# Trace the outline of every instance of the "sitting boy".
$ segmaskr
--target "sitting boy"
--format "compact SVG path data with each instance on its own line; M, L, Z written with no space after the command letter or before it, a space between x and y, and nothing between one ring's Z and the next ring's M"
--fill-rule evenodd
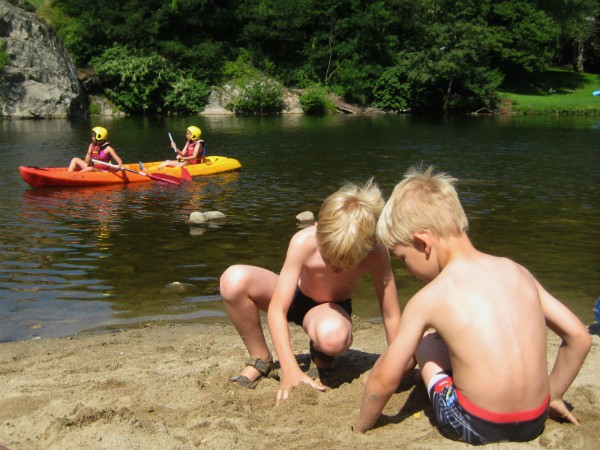
M281 365L281 383L275 404L288 398L290 388L304 382L319 390L324 391L318 372L313 378L301 370L293 353L289 335L288 320L302 326L310 338L310 354L317 369L331 368L333 357L344 353L352 343L351 298L363 274L372 274L388 342L395 336L400 320L400 310L388 249L381 244L376 244L375 236L377 221L384 204L379 188L371 180L362 188L348 184L327 198L321 206L317 223L296 233L290 241L285 261L279 275L259 267L243 265L230 266L221 276L220 289L229 315L252 358L238 376L229 379L242 386L253 388L258 380L273 370L273 361L262 330L259 310L268 310L268 321L271 337Z
M454 179L445 174L434 174L431 167L424 171L410 168L402 182L397 185L382 212L377 229L379 239L405 262L408 270L426 284L406 305L397 335L376 363L367 378L360 411L354 429L360 433L372 428L400 381L407 361L416 353L417 363L434 408L436 418L442 433L451 438L474 444L504 441L526 441L534 439L542 432L547 414L579 424L563 402L563 395L576 376L591 346L591 338L582 322L566 307L546 291L526 268L510 260L485 254L475 249L467 236L468 222L453 185ZM563 339L554 365L548 377L546 325Z

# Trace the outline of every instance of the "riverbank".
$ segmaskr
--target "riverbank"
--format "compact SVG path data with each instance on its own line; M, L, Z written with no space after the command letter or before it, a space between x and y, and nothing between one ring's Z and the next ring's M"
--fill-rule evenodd
M353 434L350 429L358 411L362 390L360 380L386 346L383 325L356 321L354 345L340 360L339 368L325 394L303 387L294 389L290 400L278 408L274 408L274 395L279 383L274 379L262 380L254 391L228 384L227 377L238 372L246 357L241 340L227 320L220 324L192 324L146 327L101 334L86 333L66 338L41 339L0 344L0 443L12 449L114 449L271 448L333 448L356 449L400 448L459 449L465 445L446 440L430 423L431 411L424 389L409 376L387 406L377 428L363 435ZM600 438L598 403L600 399L600 337L594 336L592 349L578 377L565 396L583 425L578 427L549 420L543 434L532 442L521 444L517 448L546 448L579 449L594 447ZM300 328L292 325L291 334L292 344L302 366L308 363L308 340ZM559 341L553 334L549 339L549 361L553 360ZM490 448L515 448L509 445L491 445Z

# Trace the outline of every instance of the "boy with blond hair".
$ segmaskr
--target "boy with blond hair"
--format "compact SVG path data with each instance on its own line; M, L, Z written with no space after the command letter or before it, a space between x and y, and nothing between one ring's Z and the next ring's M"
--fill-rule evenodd
M382 212L377 229L379 240L405 262L408 270L427 284L406 304L397 335L376 363L364 383L365 389L359 414L354 429L360 433L372 428L400 381L407 361L415 354L422 378L433 405L436 418L442 433L451 438L474 444L505 441L526 441L534 439L542 432L547 414L579 424L563 402L563 395L576 376L591 346L591 338L582 322L567 308L543 288L530 272L511 260L485 254L475 249L467 236L468 222L453 184L455 180L446 174L433 174L433 167L423 171L412 167L396 187ZM548 376L546 325L563 339L553 367Z
M279 275L259 267L244 265L232 265L221 276L220 287L226 308L251 357L239 375L229 379L241 386L253 388L261 377L268 375L273 368L273 360L266 342L260 321L259 310L268 311L268 322L270 333L281 367L281 384L277 393L276 404L287 399L292 387L305 383L320 391L325 390L317 370L307 374L300 369L292 350L288 322L293 322L301 326L309 336L311 357L317 369L327 369L332 367L334 357L345 352L352 344L351 297L363 275L371 274L382 314L387 339L390 343L397 331L401 313L388 250L384 245L376 243L376 224L384 203L377 185L370 179L363 188L348 183L326 199L321 206L317 223L297 232L290 241L286 257Z

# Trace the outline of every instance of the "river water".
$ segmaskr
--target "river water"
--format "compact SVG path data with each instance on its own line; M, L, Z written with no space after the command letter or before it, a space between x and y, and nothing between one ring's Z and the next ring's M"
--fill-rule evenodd
M321 201L346 181L361 183L374 176L386 198L410 164L434 165L459 179L459 192L469 218L471 239L478 248L514 259L528 267L549 290L567 304L585 323L593 323L593 306L600 293L600 196L597 173L600 166L600 120L586 117L441 117L336 115L319 118L301 116L255 117L132 118L79 120L0 121L0 151L4 159L0 169L0 341L71 335L85 329L132 326L180 321L227 321L218 288L219 275L232 263L250 263L278 271L284 258L289 238L299 228L295 216L302 211L318 212ZM199 125L208 144L208 153L238 158L242 171L198 178L182 187L153 182L106 188L31 188L19 177L18 165L66 166L72 156L84 156L92 125L108 127L110 140L125 162L162 160L173 156L167 134L170 130L179 145L183 144L186 125ZM365 320L377 320L378 306L369 279L365 279L355 297L355 313ZM406 272L399 260L393 261L402 306L421 284ZM202 229L188 226L191 211L216 211L226 214L226 221Z

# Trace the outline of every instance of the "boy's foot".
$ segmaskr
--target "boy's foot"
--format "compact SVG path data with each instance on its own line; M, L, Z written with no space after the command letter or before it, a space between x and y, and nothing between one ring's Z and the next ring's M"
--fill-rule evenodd
M254 389L262 377L268 377L275 367L272 356L271 354L268 360L264 361L258 358L246 361L246 367L243 368L239 376L233 376L229 378L229 381L237 384L242 387L250 389Z
M311 363L307 375L314 379L319 379L323 382L334 371L335 361L335 357L326 354L316 349L312 341L310 341L309 350L311 358Z

